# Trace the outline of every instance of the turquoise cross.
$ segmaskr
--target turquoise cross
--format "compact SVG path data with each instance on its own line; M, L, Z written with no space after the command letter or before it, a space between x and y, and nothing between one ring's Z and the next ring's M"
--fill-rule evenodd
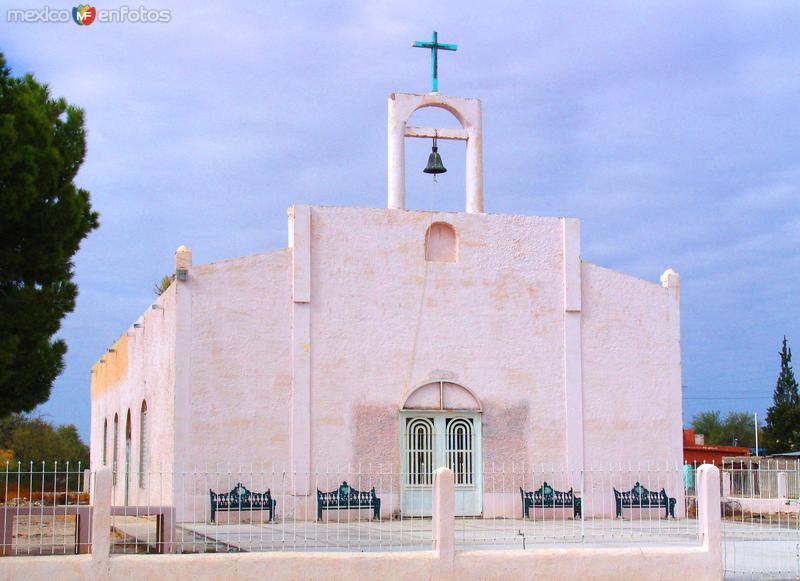
M431 42L417 41L414 42L413 47L422 48L426 48L431 50L431 65L432 87L432 92L438 92L438 50L457 51L457 45L453 44L440 44L438 41L438 33L433 30Z

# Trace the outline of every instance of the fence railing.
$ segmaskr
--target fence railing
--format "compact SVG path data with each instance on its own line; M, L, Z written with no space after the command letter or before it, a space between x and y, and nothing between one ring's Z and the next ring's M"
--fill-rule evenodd
M175 505L177 525L173 534L174 550L185 553L257 551L382 551L429 550L432 542L430 494L411 494L403 506L401 493L411 478L390 465L350 466L332 466L310 473L299 473L284 466L268 464L219 464L155 471L146 474L143 487L134 494L128 491L128 500L135 505L124 515L112 515L113 539L112 552L162 552L170 537L158 538L154 513L156 506ZM116 505L126 496L118 480L111 493ZM327 494L325 505L320 503L319 493Z
M426 551L441 545L442 528L434 499L442 496L429 475L405 472L396 466L335 466L303 474L278 465L220 465L149 471L142 479L118 477L114 487L109 469L92 474L78 463L8 463L0 473L0 554L4 557L92 553L92 561L110 553L196 553L254 551L299 552L310 551L345 552ZM720 491L720 511L707 514L705 525L698 512L711 485L698 479L698 467L618 466L571 471L550 465L489 464L466 475L452 470L452 493L445 495L455 513L446 532L456 550L493 549L527 549L556 546L585 547L695 546L709 539L709 526L720 532L727 577L800 579L800 509L796 463L754 459L723 463L713 488ZM649 506L615 495L639 489L654 492L659 498ZM212 491L221 495L212 518ZM330 493L321 507L317 492Z
M800 579L800 527L797 522L800 514L800 474L798 461L780 459L752 457L727 458L719 465L720 471L721 505L724 554L724 565L726 578L761 578Z
M124 488L125 478L117 478L111 494L115 506L128 506L112 516L112 552L138 553L171 550L188 553L248 551L400 551L429 549L432 540L433 482L431 475L405 471L394 465L329 466L310 473L297 473L287 467L268 464L236 465L219 464L149 472L143 480L144 486ZM624 465L573 471L551 465L493 464L464 476L455 471L456 544L465 548L526 548L534 544L595 543L649 544L698 543L695 497L686 493L683 467ZM319 494L339 492L343 486L360 495L357 509L350 498L319 499ZM161 515L167 506L175 507L175 529L165 532ZM243 501L230 503L240 489ZM646 499L630 491L652 492ZM266 494L275 507L268 511ZM620 493L620 515L615 490Z
M613 544L646 544L697 543L699 536L695 496L687 494L682 467L626 465L571 471L552 466L508 467L494 466L483 474L483 512L457 520L458 543L467 546L492 548L509 547L523 547L539 544L585 543L602 545ZM526 494L530 500L528 514L524 514ZM548 499L546 492L553 493Z
M109 491L89 499L89 482L95 478L79 465L14 465L6 467L0 518L3 525L2 555L86 553L91 547L91 513L98 503L108 507L110 530L109 548L111 553L192 553L254 551L403 551L430 550L434 536L433 509L434 485L424 463L413 473L394 465L333 465L304 474L285 466L259 463L159 468L131 479L120 473L109 481ZM629 545L698 544L700 533L692 468L651 465L619 465L575 471L552 465L489 464L478 470L454 470L455 545L459 548L525 548L548 545Z
M474 576L505 578L524 578L534 573L544 578L560 577L567 571L580 578L616 578L620 576L640 579L666 575L673 579L721 579L720 515L716 508L719 502L719 471L709 465L699 470L698 515L700 546L649 546L644 550L635 543L627 547L616 546L611 550L598 550L593 543L590 550L574 545L568 550L527 550L527 544L514 551L460 550L457 543L459 518L454 513L458 505L456 471L441 467L434 472L432 493L433 497L431 517L413 517L430 523L430 543L426 551L411 551L401 555L375 551L354 557L353 553L329 554L299 554L294 552L254 553L245 558L228 559L217 555L198 555L193 558L167 556L135 557L109 555L112 513L136 508L112 507L112 472L106 467L92 474L92 552L88 557L56 556L41 558L8 558L0 563L5 576L13 578L46 578L54 580L77 578L113 579L133 576L167 578L186 576L220 577L231 576L232 566L239 576L247 577L293 573L298 577L365 578L460 578ZM371 522L374 526L382 527L395 521L390 519ZM291 486L306 486L311 483L298 478ZM343 523L329 521L328 525L313 525L340 527ZM181 521L174 524L177 530L183 525ZM346 496L350 493L347 488L341 495Z
M89 552L91 547L90 534L91 510L89 504L88 473L80 463L34 463L8 462L2 467L0 487L0 555L34 555L84 553Z
M723 494L730 497L753 498L783 498L789 500L800 500L800 462L777 459L755 458L741 458L739 459L726 459L720 466L721 473L725 476L722 480Z

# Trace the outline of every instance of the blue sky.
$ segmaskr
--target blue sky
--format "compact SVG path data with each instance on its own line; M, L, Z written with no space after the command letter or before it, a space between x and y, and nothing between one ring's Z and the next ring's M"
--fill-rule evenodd
M7 24L3 7L0 46L15 73L33 72L58 95L86 109L89 151L77 182L89 190L103 225L84 242L74 264L81 297L60 333L68 342L67 368L40 412L89 432L89 366L153 299L152 284L172 269L174 248L186 243L198 264L286 246L286 208L294 202L382 208L386 202L386 96L391 91L428 91L429 53L409 46L438 29L441 41L459 44L458 52L441 54L439 87L442 93L481 98L484 111L486 208L489 212L581 217L584 260L655 281L668 266L682 273L684 422L699 410L766 412L780 364L777 354L783 334L800 345L798 307L800 259L800 6L795 2L521 2L466 4L462 2L280 2L146 3L147 8L170 8L172 20L164 24ZM412 139L407 148L409 207L462 210L464 181L461 143L443 143L440 150L450 171L436 186L422 173L430 144ZM414 122L453 122L426 110ZM13 4L12 8L39 8L45 4Z

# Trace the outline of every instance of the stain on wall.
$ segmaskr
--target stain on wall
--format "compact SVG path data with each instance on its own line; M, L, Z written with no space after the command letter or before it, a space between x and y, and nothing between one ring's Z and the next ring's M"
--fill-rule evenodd
M528 443L531 439L529 402L524 401L511 404L500 404L493 402L484 402L484 412L482 418L482 430L484 470L492 470L492 462L497 465L504 464L508 466L514 464L521 465L528 461Z
M91 377L90 397L93 399L104 393L112 386L118 383L127 375L128 369L128 337L126 332L115 341L111 347L112 351L107 352L92 366Z

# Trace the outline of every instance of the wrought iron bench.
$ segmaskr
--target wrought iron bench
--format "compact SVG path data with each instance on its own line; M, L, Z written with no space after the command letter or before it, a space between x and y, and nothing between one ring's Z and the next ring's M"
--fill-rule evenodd
M616 505L616 518L622 518L622 508L665 508L665 518L671 516L675 519L675 510L676 499L668 496L664 488L657 492L648 490L637 481L630 491L621 492L614 488L615 501Z
M272 498L270 488L262 493L254 493L249 490L240 482L229 492L225 493L215 493L213 490L209 489L211 507L211 524L215 523L216 512L221 511L245 511L264 510L269 511L269 520L274 521L276 501Z
M341 486L330 492L322 492L317 488L317 514L318 520L322 521L322 510L333 509L342 510L372 508L374 519L380 520L381 499L376 496L374 487L369 491L360 491L352 487L344 480Z
M582 514L582 504L581 499L575 496L572 487L567 491L558 491L554 489L545 481L540 488L534 491L527 492L520 488L524 518L529 518L529 512L530 508L568 508L573 509L573 514L574 518L579 518Z

